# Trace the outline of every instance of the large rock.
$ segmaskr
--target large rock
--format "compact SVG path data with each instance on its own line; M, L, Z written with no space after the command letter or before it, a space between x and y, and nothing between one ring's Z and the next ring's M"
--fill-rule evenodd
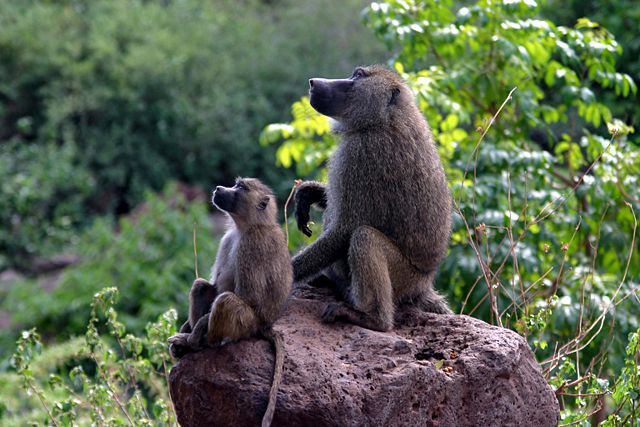
M397 425L436 426L555 426L559 418L559 407L553 391L546 383L526 341L513 331L492 326L471 317L408 312L400 315L398 321L402 323L389 333L381 333L342 323L324 325L319 320L325 305L331 298L309 288L297 290L275 328L284 334L285 354L284 377L279 391L273 426L393 426ZM181 426L243 426L258 425L266 408L273 367L273 353L267 341L252 339L187 355L170 372L170 391Z

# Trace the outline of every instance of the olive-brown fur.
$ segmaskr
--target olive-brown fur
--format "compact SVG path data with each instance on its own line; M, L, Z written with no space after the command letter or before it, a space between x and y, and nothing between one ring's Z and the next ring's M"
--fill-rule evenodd
M283 352L282 338L270 328L279 317L292 286L292 267L285 237L277 221L277 210L276 201L272 191L257 179L245 178L237 180L233 188L217 187L212 202L230 217L229 227L220 244L209 282L199 278L193 283L189 297L189 317L178 334L169 339L172 355L178 358L190 351L196 351L203 348L258 335L271 340L276 352L276 368L267 411L263 419L263 425L269 425L275 408L275 395L282 376Z
M323 316L325 322L341 318L375 330L390 330L393 326L395 307L404 304L417 305L428 311L440 313L451 312L443 298L434 291L433 282L438 266L447 253L451 224L451 199L445 175L429 126L417 107L412 93L400 76L383 66L358 67L350 79L336 80L310 79L310 97L312 106L322 113L330 114L335 121L334 131L342 140L329 162L328 186L314 181L301 183L295 195L298 226L305 232L309 206L314 203L325 205L323 234L317 240L293 258L294 281L309 280L324 274L337 284L349 303L328 307Z

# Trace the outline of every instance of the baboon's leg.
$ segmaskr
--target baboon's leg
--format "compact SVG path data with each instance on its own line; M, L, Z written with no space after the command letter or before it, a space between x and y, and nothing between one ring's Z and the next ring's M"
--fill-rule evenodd
M210 345L215 345L225 339L233 341L255 335L259 329L259 320L255 314L254 310L239 297L235 294L230 292L223 292L215 299L209 316L208 327L208 336L207 340Z
M326 321L331 321L337 318L343 318L367 328L377 330L390 330L393 326L394 314L396 305L403 303L413 304L423 310L438 313L451 313L444 299L433 290L432 282L435 273L426 274L417 270L402 253L395 243L379 231L371 227L363 226L355 230L350 241L349 256L349 264L351 271L350 301L353 307L340 304L329 306L322 318Z
M329 322L339 319L344 319L369 329L385 331L393 328L394 306L392 279L390 272L390 267L395 269L394 265L401 255L396 246L380 232L370 227L362 226L355 230L350 240L348 259L351 275L350 298L353 307L342 304L330 304L323 315L323 321Z
M211 310L212 304L217 295L217 287L213 285L204 279L199 278L194 281L189 294L189 320L190 329L193 330L197 322L206 314Z
M170 351L174 358L180 358L188 353L202 349L206 343L205 336L206 338L208 319L208 313L217 294L217 287L211 284L204 279L198 278L193 283L189 295L189 318L180 328L179 333L169 338Z

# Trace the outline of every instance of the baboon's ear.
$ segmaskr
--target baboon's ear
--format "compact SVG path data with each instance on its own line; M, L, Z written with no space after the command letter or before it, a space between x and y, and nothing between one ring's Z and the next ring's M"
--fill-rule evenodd
M397 103L398 98L400 94L400 89L398 88L393 88L391 92L391 97L388 103L388 106L396 105Z
M257 209L260 210L265 210L268 205L270 197L268 196L264 196L266 197L263 197L257 206Z

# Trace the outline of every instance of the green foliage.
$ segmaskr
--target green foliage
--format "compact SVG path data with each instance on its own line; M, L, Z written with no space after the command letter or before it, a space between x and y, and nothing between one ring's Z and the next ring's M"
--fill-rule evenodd
M46 144L41 146L21 145L16 140L0 145L0 221L3 225L0 229L0 271L10 265L16 265L23 268L28 267L28 261L36 255L46 255L60 252L60 248L73 242L77 227L85 224L83 202L95 190L91 174L76 161L77 147L72 142L59 147L53 144Z
M159 316L157 321L147 324L144 336L138 337L127 332L114 309L118 295L117 288L106 288L95 294L91 307L91 315L84 339L80 342L74 339L72 348L67 346L57 360L52 360L52 355L59 348L53 347L43 352L39 334L34 329L21 333L12 361L16 374L8 373L0 374L0 390L4 396L6 391L14 390L18 374L22 386L21 405L11 401L0 414L4 426L20 426L30 423L60 426L91 425L117 426L127 424L139 426L177 425L168 394L167 377L171 364L166 345L167 338L175 333L176 311L170 310ZM98 329L106 329L103 334ZM49 373L43 371L45 365Z
M330 133L330 127L328 118L316 112L311 106L307 97L303 97L300 101L293 103L291 110L293 120L287 124L271 124L265 127L260 136L260 144L265 146L279 142L281 143L276 152L276 165L286 168L295 167L297 176L312 176L321 181L326 181L326 162L336 146L336 141ZM313 233L311 237L306 236L298 230L294 216L287 217L288 236L289 248L294 251L299 248L314 241L321 232L321 214L312 211L309 226Z
M545 15L550 17L555 22L567 25L571 25L584 16L589 16L595 21L601 24L613 34L620 45L624 47L619 62L619 70L632 76L637 80L640 78L640 41L635 30L636 24L640 19L640 3L634 0L618 0L614 1L602 0L551 0L542 5ZM621 117L636 127L640 124L640 111L637 107L638 100L636 95L623 99L617 99L611 106L615 116ZM606 100L613 98L603 93Z
M441 269L437 285L448 293L457 310L515 329L528 338L552 384L574 384L560 394L564 402L563 420L586 423L600 394L612 391L599 383L625 366L625 337L640 326L638 303L640 264L636 236L640 200L636 193L640 171L640 151L631 137L635 129L614 117L609 102L636 95L637 87L633 79L615 68L620 47L608 30L585 18L572 27L557 26L539 16L539 4L533 1L477 1L458 6L452 1L393 1L372 3L364 17L368 26L397 53L392 63L415 92L420 106L431 126L451 184L456 211L450 252ZM326 123L305 108L305 100L294 109L294 121L286 125L271 125L264 130L262 142L282 142L276 158L281 166L295 166L300 177L322 168L337 141L326 134ZM635 412L631 398L613 412L618 414ZM563 370L561 362L577 357L573 370ZM322 170L314 176L324 179ZM603 357L602 348L610 351Z
M87 217L97 213L126 213L138 204L147 190L160 191L170 179L209 187L217 183L227 183L238 175L256 176L275 186L285 181L271 161L273 152L254 143L262 127L282 116L292 101L299 97L311 72L346 72L352 63L381 56L382 50L370 33L356 23L363 0L320 0L263 2L259 0L205 2L198 0L166 1L92 0L45 1L7 0L0 4L0 147L12 140L21 152L30 152L40 160L47 153L51 162L61 161L62 170L48 173L65 174L70 183L48 179L55 192L66 192L71 183L96 183L77 192L73 209ZM15 246L0 247L9 264L23 266L43 246L41 238L25 227L17 229ZM51 218L42 229L59 230L61 218ZM16 157L2 149L0 162L14 162ZM0 178L14 178L14 170L0 170ZM24 219L28 224L41 220L36 212ZM12 204L2 215L17 217ZM66 163L73 164L77 169L67 170ZM74 212L72 223L82 216Z
M193 226L197 226L197 243L199 274L206 275L214 259L217 243L205 204L197 201L187 202L174 186L169 186L163 195L148 194L144 203L135 214L120 221L115 235L111 221L99 220L79 238L78 249L82 257L81 263L65 270L55 289L51 293L44 292L34 280L16 284L0 303L0 307L12 314L12 327L0 334L3 349L9 350L17 330L36 326L42 334L64 338L83 332L90 315L88 306L93 295L105 286L114 286L125 296L116 306L124 323L133 333L141 333L147 323L164 311L168 305L184 308L188 307L188 291L194 278Z
M640 335L640 328L637 331L629 335L629 341L626 352L625 364L615 382L612 393L613 403L620 411L610 416L603 425L604 427L640 424L640 347L639 343Z
M283 140L276 153L276 164L289 169L295 162L296 168L296 173L301 176L307 176L316 171L318 166L324 164L335 147L335 142L330 130L329 122L326 116L321 115L312 108L306 96L292 105L291 111L293 119L290 124L271 124L264 129L260 137L260 143L264 146Z

